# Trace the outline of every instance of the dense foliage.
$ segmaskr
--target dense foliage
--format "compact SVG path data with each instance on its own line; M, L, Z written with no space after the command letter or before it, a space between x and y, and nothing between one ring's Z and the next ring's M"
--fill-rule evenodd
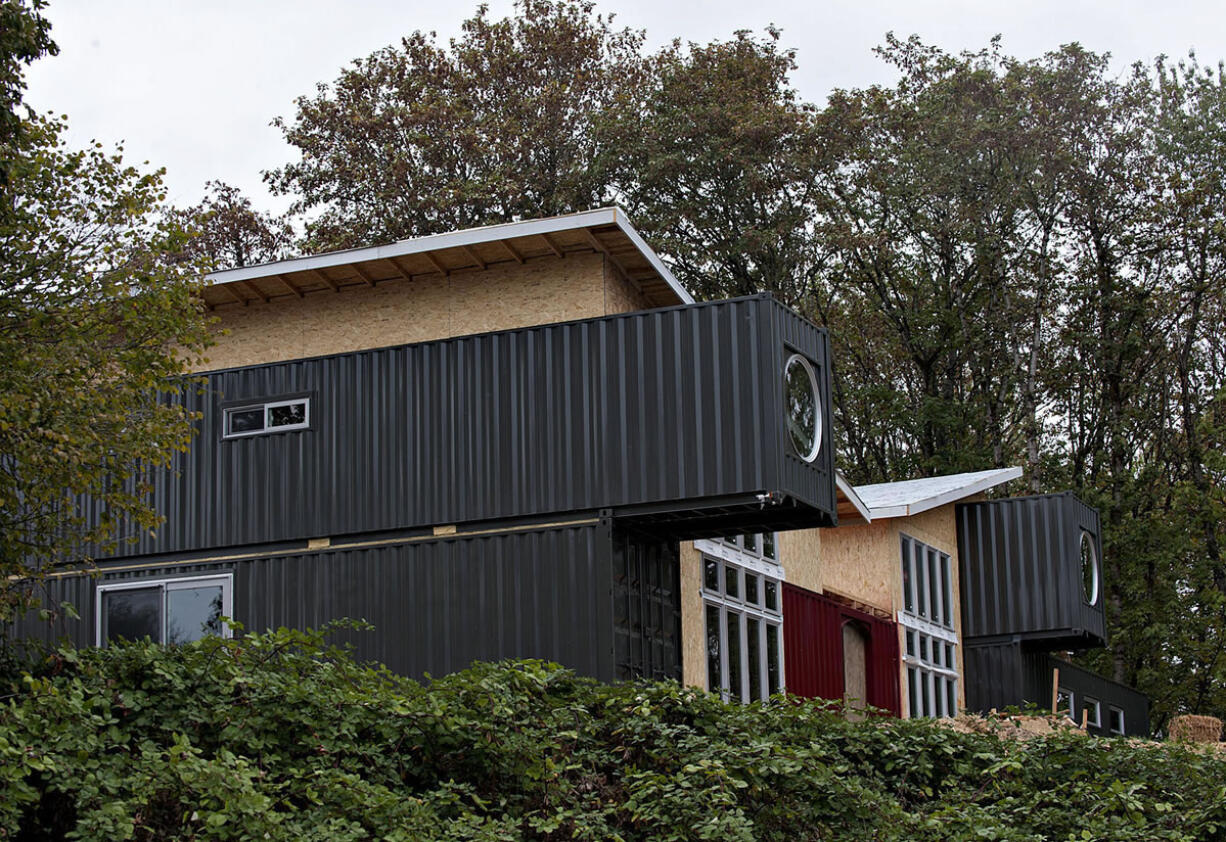
M317 634L285 631L172 647L131 645L103 650L60 650L31 674L0 679L0 760L0 839L537 839L944 840L981 839L1211 840L1226 837L1226 754L1087 737L1076 732L1022 742L957 732L928 722L875 719L853 723L819 704L776 702L742 707L672 683L603 685L541 662L480 666L421 686L323 650Z

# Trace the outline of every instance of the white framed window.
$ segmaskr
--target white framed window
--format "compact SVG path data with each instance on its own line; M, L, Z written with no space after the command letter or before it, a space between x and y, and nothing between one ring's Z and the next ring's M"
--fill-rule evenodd
M1074 692L1066 688L1058 687L1056 698L1056 711L1061 712L1068 718L1075 721L1076 699Z
M235 438L310 428L311 423L310 398L303 396L288 399L223 407L223 438Z
M1125 724L1124 711L1116 706L1108 705L1108 729L1110 733L1117 735L1124 735L1125 731Z
M781 577L761 569L760 565L748 566L729 559L703 554L702 587L705 638L707 645L707 687L727 699L744 702L767 699L784 688L782 640L782 600Z
M142 640L147 638L159 643L187 643L208 635L230 636L230 630L221 619L232 615L232 574L152 580L135 580L98 585L96 595L96 643L103 647L113 640Z
M1088 727L1101 727L1102 723L1102 717L1101 704L1098 700L1088 696L1083 696L1082 708L1086 723Z
M952 563L949 555L905 535L901 539L901 556L903 607L897 618L904 635L903 658L907 673L908 709L910 717L954 717L957 713L958 684L957 651L959 643L954 624Z
M779 565L777 534L773 532L766 533L747 533L713 540L709 539L695 541L695 546L700 552L757 569L762 572L782 578L782 570Z

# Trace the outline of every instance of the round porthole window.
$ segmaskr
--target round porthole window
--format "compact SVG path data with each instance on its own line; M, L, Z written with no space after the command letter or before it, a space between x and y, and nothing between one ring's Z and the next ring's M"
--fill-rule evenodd
M1093 537L1087 532L1081 532L1081 558L1084 595L1089 605L1095 605L1098 599L1100 586L1099 573L1099 566Z
M816 377L811 364L803 357L794 353L786 362L784 375L785 387L785 409L788 432L793 446L800 457L807 462L815 461L821 444L822 425Z

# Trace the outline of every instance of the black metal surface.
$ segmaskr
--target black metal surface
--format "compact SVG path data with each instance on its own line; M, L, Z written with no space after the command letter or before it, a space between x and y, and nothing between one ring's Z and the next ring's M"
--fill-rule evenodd
M52 628L31 617L19 624L14 636L54 639L64 634L79 646L94 644L97 584L231 573L234 617L251 631L282 626L308 628L344 617L372 622L375 631L338 633L333 639L353 644L358 658L379 661L405 676L442 675L465 667L475 660L541 657L604 680L643 676L680 677L680 610L676 543L647 542L619 531L608 518L580 524L508 529L495 534L400 540L386 545L164 566L117 563L102 565L98 576L61 576L48 582L50 602L72 601L82 619L62 620Z
M735 509L738 529L828 525L834 521L834 478L829 431L829 368L826 334L764 295L209 373L204 394L185 394L187 405L204 413L199 435L172 472L159 478L154 502L167 521L154 537L140 530L122 553L139 555L579 511L615 507L620 517L684 523L690 536L717 529L718 519L701 514L714 506ZM814 464L800 462L785 439L782 366L793 349L809 357L819 377L826 442ZM222 403L267 401L290 395L311 395L311 429L222 440ZM761 493L777 494L778 504L761 505Z
M969 710L980 712L1032 705L1048 711L1051 707L1053 670L1059 669L1059 686L1072 692L1079 710L1087 696L1100 702L1102 715L1100 726L1087 728L1092 734L1109 736L1109 708L1114 705L1124 713L1125 734L1129 736L1149 736L1148 698L1137 690L1105 678L1044 651L1031 648L1019 638L968 642L964 649L966 703Z
M1069 493L962 504L957 505L957 518L963 639L1013 634L1051 650L1101 645L1106 640L1101 578L1101 544L1098 513ZM1091 536L1099 559L1100 581L1098 598L1093 606L1087 602L1082 583L1080 544L1083 531Z
M680 680L682 667L681 636L679 544L675 541L660 540L618 529L614 532L612 568L613 581L614 654L618 679L625 680L638 677Z

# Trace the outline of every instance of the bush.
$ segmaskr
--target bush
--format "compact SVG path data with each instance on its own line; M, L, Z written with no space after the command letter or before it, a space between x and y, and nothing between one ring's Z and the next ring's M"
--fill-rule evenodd
M426 839L757 840L1138 839L1205 840L1226 838L1226 760L1216 752L1065 734L1022 742L885 718L849 723L827 705L779 700L742 707L673 683L600 684L553 665L532 661L483 665L421 685L324 648L322 633L281 631L174 647L136 644L101 650L61 650L0 682L0 839Z

